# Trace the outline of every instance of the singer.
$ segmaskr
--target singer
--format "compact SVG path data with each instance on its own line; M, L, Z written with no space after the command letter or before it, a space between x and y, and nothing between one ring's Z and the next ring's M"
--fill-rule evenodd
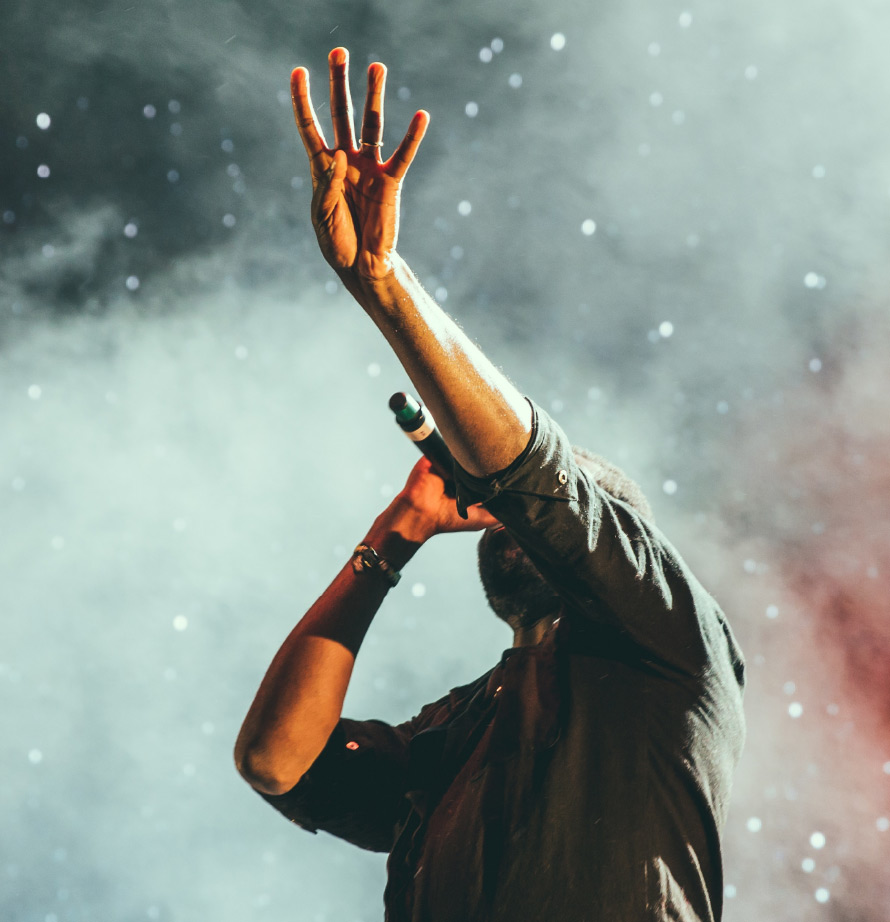
M721 919L723 891L720 831L726 817L731 779L743 742L744 661L722 611L657 528L640 489L613 465L572 445L558 424L500 373L419 284L397 250L401 185L430 123L427 112L418 111L389 159L381 159L385 67L371 64L359 140L355 138L345 48L329 54L333 143L326 142L310 100L308 72L298 67L291 77L295 115L313 181L312 220L322 254L398 356L453 455L457 497L452 500L424 457L417 462L400 494L377 518L332 583L291 632L272 661L246 717L234 750L239 773L277 810L309 831L324 830L365 848L389 853L384 905L388 922L711 922ZM479 530L479 572L491 609L514 630L513 645L483 677L450 692L398 726L340 716L355 659L375 614L420 545L459 530Z

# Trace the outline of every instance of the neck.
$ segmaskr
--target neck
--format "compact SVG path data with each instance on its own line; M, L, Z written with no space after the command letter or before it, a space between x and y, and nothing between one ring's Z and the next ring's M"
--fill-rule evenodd
M514 629L514 638L512 646L515 647L536 645L541 642L548 631L552 626L556 618L548 616L528 627L519 627Z

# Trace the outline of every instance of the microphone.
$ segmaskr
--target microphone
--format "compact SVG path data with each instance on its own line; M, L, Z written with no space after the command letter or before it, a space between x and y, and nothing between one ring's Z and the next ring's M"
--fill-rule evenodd
M430 413L410 395L403 392L397 392L389 399L389 406L395 415L395 421L407 436L430 461L434 471L446 481L446 495L455 496L453 477L453 458Z

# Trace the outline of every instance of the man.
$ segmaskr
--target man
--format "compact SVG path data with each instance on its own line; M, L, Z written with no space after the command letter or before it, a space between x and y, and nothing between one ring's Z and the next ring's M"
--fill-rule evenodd
M365 848L389 852L385 915L389 922L626 922L718 920L722 909L721 827L744 733L741 705L744 669L741 655L719 607L653 525L644 498L619 470L571 446L559 426L515 389L424 291L396 251L400 185L428 126L428 113L417 112L404 139L385 163L380 158L385 67L371 64L360 141L354 137L345 48L329 54L334 144L326 145L312 107L304 68L292 75L293 102L313 179L312 221L324 256L391 345L432 413L456 461L457 502L422 458L401 492L373 524L351 559L286 639L264 678L236 743L236 763L244 778L283 814L311 831L320 828ZM419 546L440 533L481 529L480 571L490 604L514 630L514 644L488 674L423 708L417 717L399 726L340 718L356 654L382 600Z

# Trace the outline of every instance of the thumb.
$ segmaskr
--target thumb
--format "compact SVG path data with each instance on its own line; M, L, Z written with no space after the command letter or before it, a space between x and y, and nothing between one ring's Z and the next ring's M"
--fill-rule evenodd
M317 189L318 197L318 216L323 220L328 218L342 195L346 172L347 162L345 152L338 150L334 152L331 163L326 171L320 177Z

